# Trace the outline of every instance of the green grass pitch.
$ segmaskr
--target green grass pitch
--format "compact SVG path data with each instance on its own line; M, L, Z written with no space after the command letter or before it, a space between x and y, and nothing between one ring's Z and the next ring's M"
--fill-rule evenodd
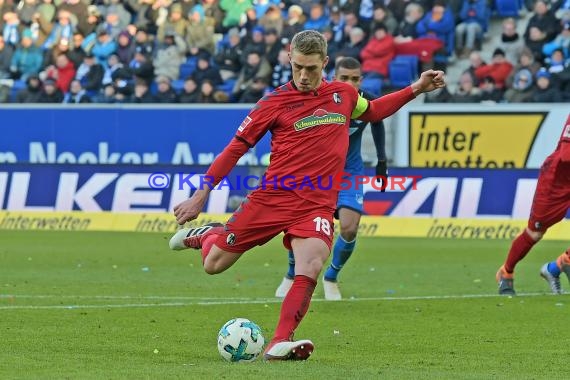
M232 317L248 317L261 326L267 339L272 336L281 303L272 296L286 269L287 259L279 238L246 254L234 267L221 275L209 276L202 271L200 256L196 251L170 252L167 246L168 236L160 234L120 233L22 232L0 231L0 379L272 379L295 378L318 379L424 379L537 379L563 376L567 359L566 344L570 335L568 327L570 296L549 296L546 283L538 276L540 265L566 249L566 242L540 242L517 269L517 292L528 294L510 298L496 296L495 272L503 260L510 241L399 239L359 239L357 250L339 278L345 301L325 303L319 283L308 314L295 337L313 339L316 349L307 362L293 362L234 364L224 362L216 350L216 336L221 325ZM567 279L563 279L564 288L569 288Z

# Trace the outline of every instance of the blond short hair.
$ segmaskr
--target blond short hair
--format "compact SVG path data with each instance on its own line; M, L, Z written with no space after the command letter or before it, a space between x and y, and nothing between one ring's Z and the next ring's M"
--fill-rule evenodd
M327 55L327 43L324 37L320 32L313 30L304 30L294 35L291 42L290 50L291 52L296 51L304 55L309 55L318 54L323 60Z

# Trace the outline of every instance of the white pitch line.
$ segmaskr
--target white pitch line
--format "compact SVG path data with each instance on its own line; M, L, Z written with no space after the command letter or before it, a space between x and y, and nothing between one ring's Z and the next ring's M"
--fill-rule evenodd
M180 307L197 305L204 306L242 304L257 304L280 303L281 299L274 298L260 299L237 299L194 297L194 301L188 302L135 303L121 304L105 304L99 305L95 304L61 305L0 305L0 310L16 310L27 309L31 310L54 309L94 309L117 308L142 308L165 307ZM466 299L489 298L502 298L506 297L496 294L469 294L465 295L444 295L395 297L382 297L354 298L342 300L346 302L379 301L398 301L431 300ZM7 295L0 295L0 298L10 299L23 298L31 299L36 298L40 299L47 298L63 298L59 296L40 295L36 296L32 295L21 296L15 295L11 296ZM540 293L519 293L518 297L552 296L554 294ZM120 296L129 299L169 299L168 297L152 296L140 297ZM312 300L314 302L325 302L325 299L317 298ZM113 296L92 296L91 299L97 299ZM89 296L78 296L75 298L89 299ZM73 298L74 296L67 295L65 298Z
M86 299L127 300L151 300L155 299L160 300L209 300L213 299L212 297L196 296L159 296L125 295L121 296L111 295L29 295L7 294L0 294L0 299L26 298L33 299L48 299L52 298L67 299ZM215 300L251 300L251 297L216 297Z

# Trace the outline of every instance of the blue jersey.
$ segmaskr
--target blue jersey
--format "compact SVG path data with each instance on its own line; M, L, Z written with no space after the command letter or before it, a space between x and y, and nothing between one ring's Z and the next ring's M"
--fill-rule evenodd
M364 171L364 165L361 154L362 136L364 130L368 123L357 120L351 120L349 128L349 143L344 170L347 174L342 178L352 181L352 186L339 192L337 204L337 210L341 208L348 208L360 213L363 211L363 186L355 183L357 175L363 175ZM382 121L372 123L374 141L379 159L385 160L384 143L384 129ZM370 100L375 98L367 93L359 92L360 96Z
M364 166L361 154L362 138L362 134L368 123L358 120L353 119L350 123L349 130L349 144L344 171L353 175L362 175L364 170ZM365 92L359 91L359 94L363 97L369 100L373 100L374 97ZM372 128L375 128L377 123L373 123ZM379 122L380 125L383 122Z

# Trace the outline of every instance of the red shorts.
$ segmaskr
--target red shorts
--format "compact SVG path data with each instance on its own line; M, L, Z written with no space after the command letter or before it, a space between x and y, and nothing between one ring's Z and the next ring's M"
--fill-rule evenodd
M242 253L256 246L265 244L280 233L285 232L283 243L286 249L291 249L291 241L292 237L308 238L312 237L322 239L331 249L334 232L333 215L334 209L309 202L299 198L294 192L281 190L258 190L250 194L230 218L226 224L226 228L223 234L219 236L215 244L223 250L236 253Z
M558 159L549 157L544 163L541 169L538 179L535 193L532 204L530 216L528 223L528 228L533 231L545 232L551 226L562 220L570 207L570 164L559 164Z

